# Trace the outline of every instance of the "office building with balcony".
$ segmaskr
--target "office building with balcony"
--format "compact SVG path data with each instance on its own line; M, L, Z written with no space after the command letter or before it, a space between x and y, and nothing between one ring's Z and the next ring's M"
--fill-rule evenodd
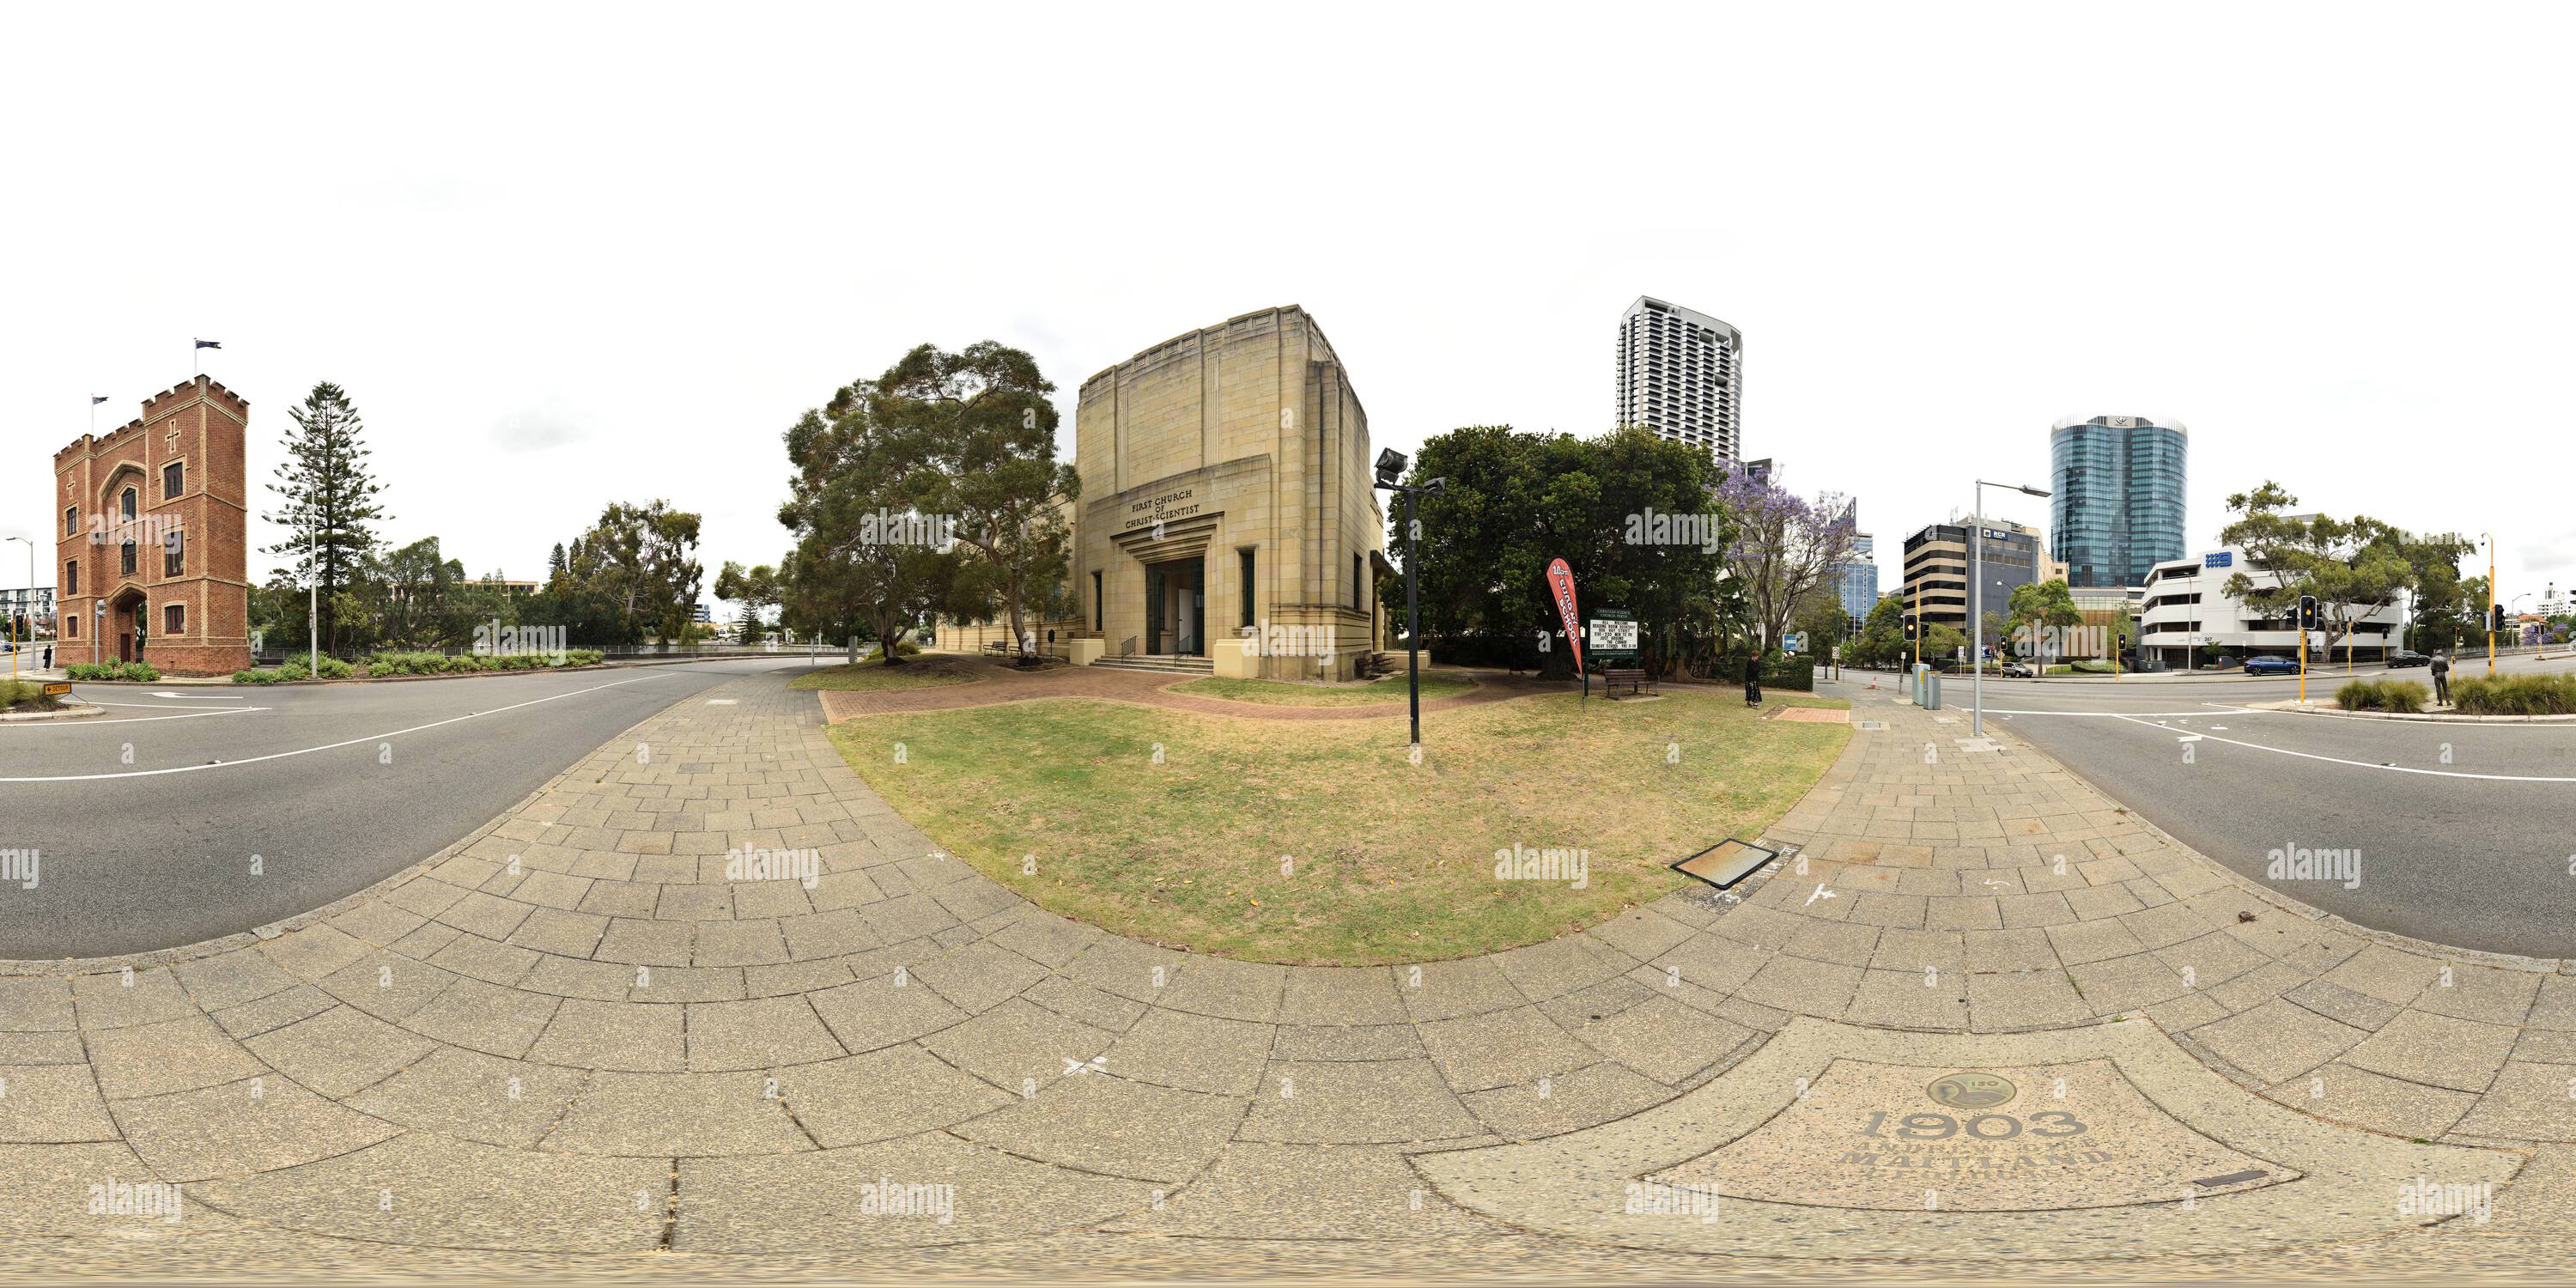
M1616 425L1645 425L1659 436L1701 447L1723 460L1738 460L1742 444L1739 419L1742 382L1742 342L1739 330L1712 316L1642 295L1623 313L1618 336Z

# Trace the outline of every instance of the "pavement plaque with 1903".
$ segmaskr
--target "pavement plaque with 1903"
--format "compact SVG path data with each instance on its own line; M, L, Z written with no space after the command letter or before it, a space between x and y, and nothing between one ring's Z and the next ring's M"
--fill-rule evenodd
M2295 1179L2296 1171L2212 1141L2153 1106L2108 1060L1978 1069L1882 1064L1838 1058L1802 1094L1752 1133L1654 1178L1738 1199L1884 1210L2027 1211L2183 1200ZM2241 1178L2223 1185L2202 1183L2230 1176Z

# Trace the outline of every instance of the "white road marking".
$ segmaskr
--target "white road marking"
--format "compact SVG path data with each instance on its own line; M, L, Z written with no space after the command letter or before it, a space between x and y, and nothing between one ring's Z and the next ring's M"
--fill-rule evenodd
M2492 781L2549 783L2576 783L2576 777L2528 776L2486 774L2414 768L2376 762L2366 762L2297 751L2236 740L2213 738L2206 735L2193 735L2183 741L2207 740L2300 758L2350 766L2377 769L2393 772L2450 778ZM2150 727L2168 727L2124 715L2119 718Z
M383 741L464 721L631 683L654 676L638 675L621 680L497 708L402 729L306 748L240 759L158 769L96 774L0 778L0 783L25 783L104 780L169 775L265 762L367 743ZM220 714L224 712L207 711L202 714Z
M2211 713L2202 710L2134 713L2106 711L2049 711L1988 709L1987 713L1995 715L2041 715L2052 716L2125 718L2140 717L2165 718L2200 717ZM2257 712L2231 709L2225 714L2260 714Z
M151 691L150 696L173 699L201 701L243 701L242 695L226 695L218 694L200 695L163 691Z
M173 720L247 713L271 710L263 707L199 709L179 715L106 719L85 719L69 721L35 721L9 722L1 727L54 728L86 728L117 724ZM92 704L101 706L112 705L144 705L140 704Z

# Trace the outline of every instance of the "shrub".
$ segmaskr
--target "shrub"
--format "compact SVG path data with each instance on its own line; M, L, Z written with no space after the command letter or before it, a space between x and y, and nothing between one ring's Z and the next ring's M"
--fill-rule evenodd
M298 681L309 679L312 674L304 660L290 659L281 666L277 672L278 680Z
M59 699L45 695L41 682L16 681L0 678L0 709L19 710L48 710L58 708L61 704Z
M600 664L605 656L600 650L590 649L573 649L566 652L564 666L591 666Z
M2563 673L2461 678L2451 682L2456 707L2464 713L2487 715L2539 715L2576 714L2576 674Z
M235 684L267 685L277 683L282 677L278 670L253 668L235 672L232 679Z
M2345 710L2377 710L2404 713L2421 712L2431 695L2423 684L2409 680L2382 679L2349 681L2336 690L2336 703Z
M142 662L114 662L110 663L76 663L65 666L66 678L75 681L125 681L158 682L163 674L156 668Z
M347 679L355 676L355 668L349 663L337 658L325 656L320 659L318 677L325 679Z

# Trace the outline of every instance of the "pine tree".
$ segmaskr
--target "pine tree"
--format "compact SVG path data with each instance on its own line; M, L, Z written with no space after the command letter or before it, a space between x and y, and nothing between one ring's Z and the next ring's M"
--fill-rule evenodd
M565 545L560 541L553 545L549 560L549 583L566 575L568 568L568 558Z
M288 529L287 539L264 552L292 556L293 564L275 571L319 588L320 636L327 646L336 645L337 595L375 547L374 521L388 518L377 498L382 489L363 462L370 453L361 443L362 420L343 389L329 382L318 383L301 406L288 411L295 425L285 436L286 455L268 488L283 498L276 513L261 516Z

